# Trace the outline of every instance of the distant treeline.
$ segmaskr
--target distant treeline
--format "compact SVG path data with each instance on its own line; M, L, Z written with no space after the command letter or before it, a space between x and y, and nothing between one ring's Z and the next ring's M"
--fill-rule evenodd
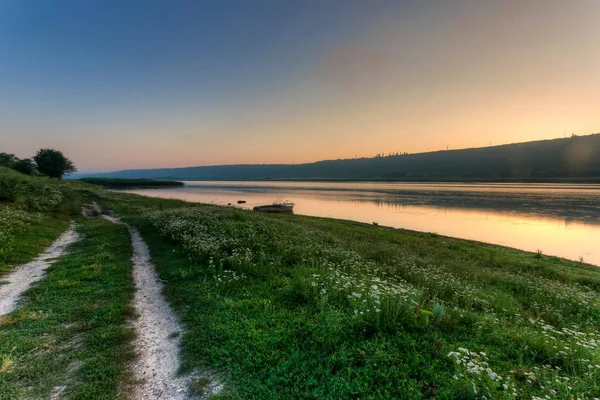
M167 180L156 180L143 178L137 179L104 178L91 178L81 178L80 180L87 183L93 184L110 188L132 188L155 187L178 187L185 186L183 182Z
M367 158L333 160L302 164L240 165L210 166L164 169L126 170L96 176L127 178L146 178L192 180L377 180L400 181L592 181L600 179L600 134L559 139L539 141L480 148L456 150L446 150L415 154L397 154Z

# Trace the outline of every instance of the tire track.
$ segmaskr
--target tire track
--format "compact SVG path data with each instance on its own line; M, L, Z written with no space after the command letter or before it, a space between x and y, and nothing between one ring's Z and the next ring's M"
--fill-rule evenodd
M0 284L0 316L7 314L13 311L17 308L20 297L32 284L40 280L44 277L45 270L54 263L56 259L66 254L67 247L78 240L79 236L74 229L75 225L72 223L66 231L46 249L39 257L32 261L17 267L14 271L0 279L1 281L9 283Z
M115 217L103 215L104 218L114 223L126 225L130 234L133 251L133 276L136 289L133 301L133 306L138 316L131 324L136 335L134 342L135 351L138 356L131 367L136 383L133 389L132 398L137 399L177 400L189 398L187 394L191 376L179 377L178 372L180 363L179 359L180 337L182 330L177 318L162 294L163 286L150 260L149 249L136 228L123 223Z

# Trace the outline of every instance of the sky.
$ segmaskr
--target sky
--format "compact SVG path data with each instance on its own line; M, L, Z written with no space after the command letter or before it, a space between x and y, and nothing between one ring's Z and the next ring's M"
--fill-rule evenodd
M360 157L392 152L418 152L494 145L600 132L600 0L285 0L164 0L108 0L98 1L62 0L0 0L0 151L31 158L40 147L61 149L82 171L110 171L119 169L251 163L298 163L329 159Z

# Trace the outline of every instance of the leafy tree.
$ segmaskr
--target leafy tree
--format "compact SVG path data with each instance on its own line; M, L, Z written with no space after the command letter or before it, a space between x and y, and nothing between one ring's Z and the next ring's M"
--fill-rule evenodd
M64 174L67 174L78 171L70 159L64 156L62 152L52 149L40 149L34 157L37 168L39 172L52 178L56 178L61 179Z
M9 168L13 168L18 159L14 154L11 154L3 152L1 153L0 154L0 166L8 167Z
M24 174L30 175L34 174L36 169L35 164L31 159L25 158L27 159L21 159L17 161L16 162L13 167L13 169Z

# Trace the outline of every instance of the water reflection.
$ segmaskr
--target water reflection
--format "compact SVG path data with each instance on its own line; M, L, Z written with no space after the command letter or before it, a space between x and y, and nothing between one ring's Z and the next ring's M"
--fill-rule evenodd
M600 234L600 185L540 185L488 184L484 185L380 183L364 182L356 183L294 182L186 182L186 187L180 188L131 190L136 193L151 196L182 199L190 201L225 205L229 203L239 207L250 209L256 205L269 204L277 198L296 202L295 213L300 214L345 219L428 232L509 246L529 251L541 250L547 254L578 260L581 256L586 261L600 266L600 250L597 245ZM238 206L236 200L247 200L246 204Z

